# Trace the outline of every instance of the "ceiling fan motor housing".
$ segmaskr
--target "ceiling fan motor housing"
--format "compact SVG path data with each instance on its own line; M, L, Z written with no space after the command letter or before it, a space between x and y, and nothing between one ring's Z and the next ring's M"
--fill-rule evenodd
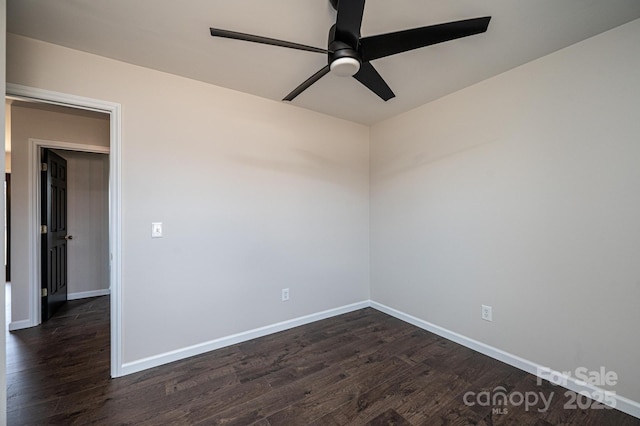
M359 53L354 49L358 46L351 46L345 42L334 39L336 38L335 24L330 30L329 34L328 49L329 49L328 60L331 72L336 75L341 76L354 76L359 70L362 62Z
M329 61L331 72L336 75L341 76L354 76L359 70L361 65L361 61L357 52L349 47L329 53Z

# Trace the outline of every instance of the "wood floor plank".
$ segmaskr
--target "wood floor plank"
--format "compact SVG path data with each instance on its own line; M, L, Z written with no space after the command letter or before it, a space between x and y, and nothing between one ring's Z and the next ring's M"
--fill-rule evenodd
M387 380L377 384L326 415L316 420L313 424L319 426L329 423L356 425L363 425L373 421L378 422L385 418L384 414L392 410L396 415L398 414L394 409L404 399L417 392L423 382L429 374L430 367L423 365L416 368L405 368L387 375Z
M350 369L345 369L346 378L328 386L318 392L307 394L304 399L268 417L269 421L273 424L291 424L297 422L309 424L320 418L326 413L338 410L347 405L351 406L358 405L358 411L362 411L367 404L367 400L364 396L376 389L378 393L383 393L388 387L399 381L408 380L413 373L407 364L396 358L381 358L367 364L363 369L362 364Z
M394 410L390 409L371 420L367 425L374 426L386 426L390 425L399 426L411 426L411 424Z
M440 424L515 425L640 425L640 420L615 410L567 409L565 390L546 383L538 385L535 377L452 342L369 308L292 329L116 379L109 379L110 357L109 297L70 301L56 316L39 327L7 333L7 400L9 425L63 424L68 425L154 425L228 424L266 426L290 425L436 425ZM494 411L495 406L465 404L464 395L469 392L495 391L498 386L508 392L557 392L549 409L544 412L519 406L508 406L506 411Z

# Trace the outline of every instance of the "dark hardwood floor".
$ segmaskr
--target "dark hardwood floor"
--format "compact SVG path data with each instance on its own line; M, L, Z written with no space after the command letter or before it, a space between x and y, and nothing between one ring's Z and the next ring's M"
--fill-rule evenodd
M535 377L374 310L366 309L233 346L189 359L113 380L109 378L109 298L102 297L69 302L63 311L40 327L9 333L7 339L8 425L39 424L101 424L170 425L177 424L293 425L468 425L639 425L639 420L612 409L565 409L565 390L548 384L538 386ZM494 395L503 386L507 395L543 393L547 399L553 394L549 408L546 412L542 402L528 408L521 404L489 405L478 402L477 393L484 391Z

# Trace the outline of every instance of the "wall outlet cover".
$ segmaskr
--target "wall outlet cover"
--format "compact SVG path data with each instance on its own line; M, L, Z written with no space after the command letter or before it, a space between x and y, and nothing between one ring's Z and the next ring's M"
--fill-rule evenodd
M484 320L488 321L492 321L492 307L487 305L482 305L481 310L481 318Z

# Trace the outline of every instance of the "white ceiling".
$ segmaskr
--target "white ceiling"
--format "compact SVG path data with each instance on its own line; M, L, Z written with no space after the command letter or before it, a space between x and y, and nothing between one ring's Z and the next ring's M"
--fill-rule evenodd
M7 0L7 27L10 32L143 66L152 68L279 101L299 84L327 63L325 55L233 40L213 38L209 35L209 26L254 34L326 48L329 27L335 22L335 12L326 0ZM395 98L385 103L354 79L327 75L293 101L295 105L360 123L371 124L393 116L640 17L640 0L367 0L362 28L364 36L457 20L490 15L492 19L487 33L432 46L371 62L396 94Z

